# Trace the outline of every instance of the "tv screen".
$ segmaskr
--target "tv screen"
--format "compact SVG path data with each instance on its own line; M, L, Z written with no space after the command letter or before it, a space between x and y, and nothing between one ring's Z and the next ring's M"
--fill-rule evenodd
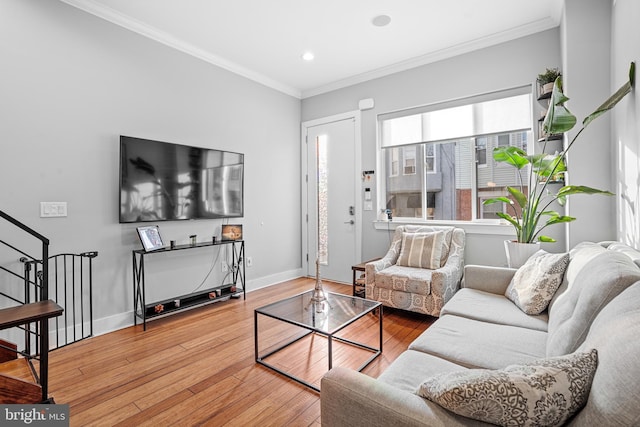
M243 194L244 154L182 145L125 136L120 136L120 205L119 222L125 223L172 220L206 219L243 217Z

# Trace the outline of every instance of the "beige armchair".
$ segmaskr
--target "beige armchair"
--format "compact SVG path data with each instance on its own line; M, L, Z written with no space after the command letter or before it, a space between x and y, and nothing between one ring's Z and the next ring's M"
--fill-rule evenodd
M397 227L389 250L383 258L365 265L365 298L381 302L385 306L422 313L438 317L443 306L455 293L459 288L463 273L465 238L464 230L455 227L421 226L406 225ZM431 255L431 268L416 267L416 253ZM426 236L425 249L415 249L418 241L416 236ZM440 232L436 240L428 233ZM406 249L403 254L402 247L404 240ZM412 257L414 261L406 261ZM410 249L412 254L407 254Z

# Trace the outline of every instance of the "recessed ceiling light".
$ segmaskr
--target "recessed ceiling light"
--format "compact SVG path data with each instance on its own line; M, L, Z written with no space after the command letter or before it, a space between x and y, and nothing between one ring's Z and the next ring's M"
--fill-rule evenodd
M314 54L311 52L306 52L302 55L302 59L306 61L312 61L314 58Z
M375 17L371 21L374 26L381 27L387 26L391 21L391 17L387 15L379 15Z

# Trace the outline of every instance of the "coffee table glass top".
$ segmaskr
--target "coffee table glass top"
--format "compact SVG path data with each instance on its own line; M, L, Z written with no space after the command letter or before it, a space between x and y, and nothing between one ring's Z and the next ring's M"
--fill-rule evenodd
M347 295L325 292L327 299L322 303L314 303L310 301L314 291L310 290L305 292L256 309L257 313L281 320L323 333L331 335L356 319L364 315L380 305L378 301L373 301Z

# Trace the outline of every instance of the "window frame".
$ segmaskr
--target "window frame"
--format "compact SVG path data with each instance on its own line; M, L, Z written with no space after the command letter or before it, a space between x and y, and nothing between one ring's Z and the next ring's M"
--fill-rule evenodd
M478 212L479 187L477 182L478 168L487 167L492 158L486 158L491 157L488 140L486 144L485 164L477 165L478 156L475 144L476 138L488 136L484 134L460 137L456 140L462 141L470 138L474 146L470 151L472 158L470 162L472 165L470 190L471 200L470 206L471 220L445 219L428 219L426 204L427 196L427 175L438 173L440 169L438 164L437 145L453 141L449 140L437 141L425 141L418 143L383 147L382 139L383 131L383 121L392 118L397 118L468 104L477 103L520 95L527 95L529 107L529 128L510 129L499 133L514 134L520 132L527 137L527 150L533 150L534 146L532 142L535 138L533 126L534 97L532 84L506 90L493 92L481 95L406 109L383 113L377 115L377 141L376 162L379 170L377 195L378 209L386 209L387 188L387 179L399 175L386 175L386 169L385 150L392 150L410 145L415 146L418 153L422 144L424 177L421 188L423 201L422 218L394 216L395 221L411 223L435 222L440 223L465 223L504 224L505 220L485 219L481 218L483 212ZM433 171L427 171L427 146L434 146ZM509 136L509 145L512 140Z

